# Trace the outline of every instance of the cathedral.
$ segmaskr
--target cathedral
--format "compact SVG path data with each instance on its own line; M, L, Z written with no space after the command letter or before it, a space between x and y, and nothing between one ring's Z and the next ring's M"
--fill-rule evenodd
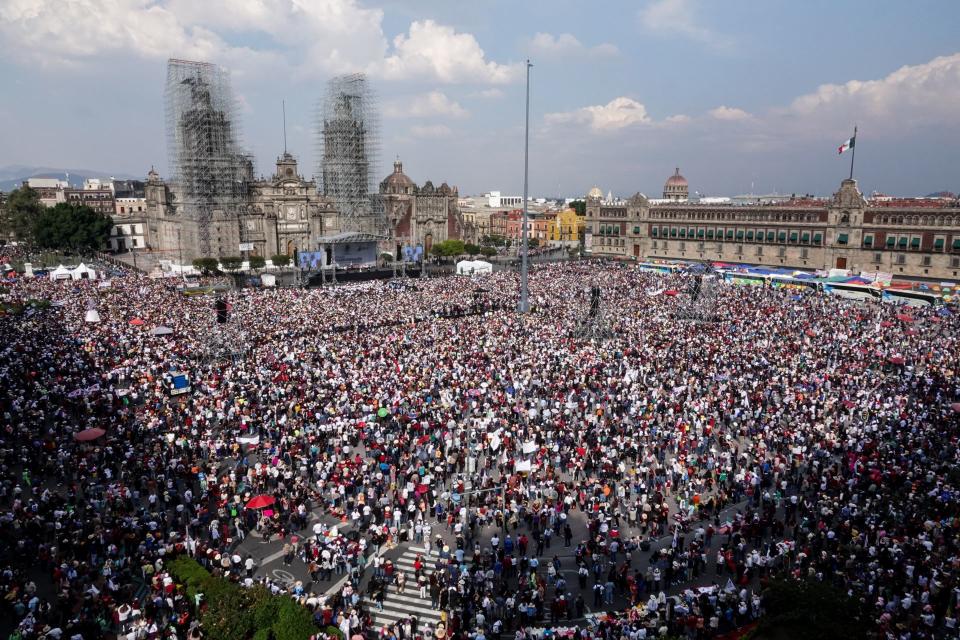
M465 224L458 206L459 193L456 187L450 187L445 182L436 188L428 179L421 188L403 172L402 164L399 159L394 162L394 171L380 183L379 192L391 232L390 247L386 250L399 258L404 246L421 246L427 255L434 244L450 239L465 239Z
M297 160L286 152L277 159L274 173L268 178L247 181L241 199L232 205L212 205L209 227L211 256L219 258L244 255L268 257L279 254L292 256L297 252L311 252L321 248L323 238L337 234L361 231L348 228L347 218L341 219L332 199L319 193L315 181L306 179L299 173ZM429 180L420 187L404 173L398 159L392 173L380 183L379 192L370 198L381 203L389 234L379 237L378 250L400 258L404 247L421 246L428 256L433 244L450 239L466 239L468 232L458 205L458 189L443 183L437 188ZM200 222L182 200L175 183L166 182L152 169L145 185L146 211L146 245L149 251L163 253L165 258L177 260L181 254L185 263L202 256Z
M247 255L268 257L279 254L293 256L295 251L313 250L317 239L337 229L336 213L330 200L318 194L315 182L300 176L296 159L286 152L278 158L272 177L247 181L244 195L237 204L213 206L209 226L211 256L216 257ZM172 260L182 255L185 263L202 255L200 240L200 222L183 203L176 184L167 183L152 169L145 185L147 235L146 243L149 250L164 253Z

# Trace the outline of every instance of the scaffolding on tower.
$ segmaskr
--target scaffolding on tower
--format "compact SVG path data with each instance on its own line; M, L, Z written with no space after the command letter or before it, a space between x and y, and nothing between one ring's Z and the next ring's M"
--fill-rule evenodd
M251 156L241 151L237 118L237 102L231 88L228 71L211 63L171 59L168 62L165 95L165 113L171 176L177 187L178 199L184 218L196 221L199 253L203 256L212 256L210 226L215 212L219 211L229 217L237 216L253 176L253 165Z
M339 232L350 231L382 235L388 232L388 223L382 200L375 194L374 181L379 174L379 110L376 95L364 74L357 73L334 77L328 82L327 91L318 108L316 134L319 185L322 193L333 201L339 216Z

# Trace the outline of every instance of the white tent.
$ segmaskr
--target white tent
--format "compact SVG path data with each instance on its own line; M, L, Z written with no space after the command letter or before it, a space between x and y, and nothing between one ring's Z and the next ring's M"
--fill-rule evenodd
M71 270L61 264L54 270L48 275L51 280L63 280L72 278L72 274Z
M456 264L456 271L457 275L470 275L487 274L492 273L492 267L491 263L485 261L479 260L472 261L468 260L464 260Z
M71 272L71 277L75 280L86 279L93 280L97 279L96 271L86 266L86 265L82 263Z
M263 287L274 287L276 284L276 276L273 274L261 274L261 280Z

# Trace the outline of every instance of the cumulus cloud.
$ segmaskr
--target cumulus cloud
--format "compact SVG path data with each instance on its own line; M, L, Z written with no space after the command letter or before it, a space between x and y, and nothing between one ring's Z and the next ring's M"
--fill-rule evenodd
M709 115L715 119L727 121L736 121L751 119L751 114L739 108L725 106L721 105L709 111Z
M880 79L864 81L852 80L843 84L823 84L812 92L798 97L785 109L775 112L795 121L818 120L829 126L846 126L858 120L874 130L889 127L897 130L914 125L957 124L957 106L960 102L960 52L953 55L938 57L926 63L902 67Z
M715 32L699 23L696 16L697 8L693 0L654 0L640 10L639 15L640 23L648 32L666 35L678 35L709 46L717 50L728 49L733 46L733 41L727 36Z
M410 128L411 135L421 138L437 138L452 136L452 130L448 126L440 124L434 125L415 125Z
M587 125L592 131L602 132L616 131L633 125L651 122L644 105L637 101L627 97L617 97L605 105L597 105L584 107L573 111L546 114L545 121L547 125L573 124Z
M487 99L497 99L503 97L504 93L501 89L497 88L490 88L474 92L470 94L471 97Z
M441 91L435 90L425 94L414 96L407 99L390 101L384 105L384 112L388 117L403 118L440 117L462 118L470 115L468 111Z
M160 58L174 55L205 60L253 54L249 49L230 46L216 33L198 24L187 24L169 7L144 0L77 0L73 2L60 2L56 0L8 0L0 8L0 34L8 54L25 61L46 66L73 66L84 59L105 53L126 52L143 58Z
M7 54L27 63L45 66L73 66L114 54L149 59L176 57L204 60L226 65L242 74L291 72L302 78L363 70L391 79L502 84L521 78L522 64L501 64L488 59L474 36L430 20L412 22L408 33L398 35L390 45L383 31L383 11L363 7L355 0L178 0L4 0L0 5L0 45ZM238 46L231 44L242 39L256 44Z
M400 34L393 39L393 53L370 69L394 81L413 77L428 78L447 83L479 83L502 84L518 80L523 72L523 64L501 64L488 60L473 34L456 32L452 27L441 25L431 20L412 22L408 34Z
M618 49L614 44L604 43L589 48L584 45L574 36L568 33L563 33L556 36L548 33L536 33L529 42L529 49L532 55L542 57L560 57L576 55L605 56L617 55Z

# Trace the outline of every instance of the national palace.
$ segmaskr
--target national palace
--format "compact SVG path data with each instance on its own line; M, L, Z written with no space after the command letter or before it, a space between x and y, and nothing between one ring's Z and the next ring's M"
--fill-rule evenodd
M587 244L591 255L650 260L696 260L730 262L812 270L847 269L853 272L879 272L933 279L954 279L960 276L960 201L955 197L929 198L894 198L883 196L864 198L853 179L844 180L831 198L790 197L774 202L739 204L732 202L690 202L687 182L678 171L668 179L661 199L652 200L639 193L624 201L605 201L599 188L592 189L586 199Z

